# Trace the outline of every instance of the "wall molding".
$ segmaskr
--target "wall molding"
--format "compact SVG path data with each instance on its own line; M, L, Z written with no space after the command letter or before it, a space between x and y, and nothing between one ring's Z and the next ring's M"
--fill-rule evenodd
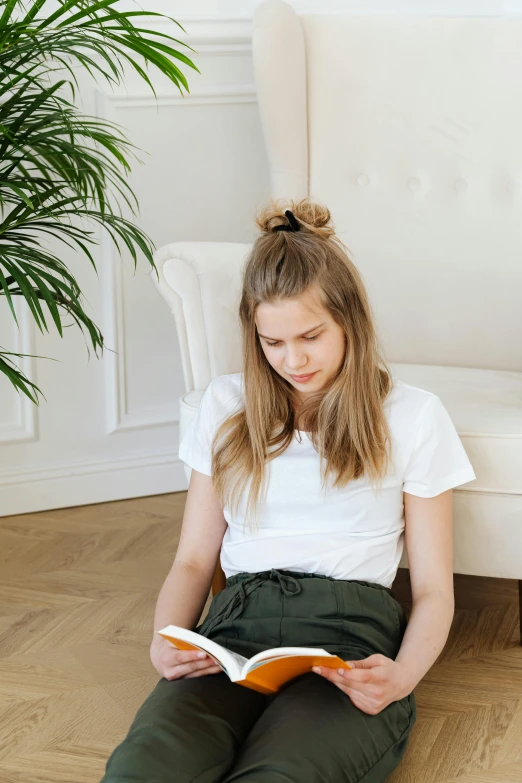
M105 378L105 416L107 433L142 430L160 426L174 426L179 424L179 417L176 413L176 402L168 402L161 405L144 406L134 411L128 411L127 368L124 335L124 297L123 274L121 259L117 254L117 249L106 231L101 234L100 246L100 261L102 268L102 307L103 329L105 341L104 356ZM115 121L114 103L113 96L97 88L96 93L96 115L101 119Z
M124 291L121 260L117 255L117 250L106 232L102 232L100 244L100 252L102 271L102 304L105 344L104 356L105 374L106 427L108 433L137 430L145 430L152 427L179 425L179 417L176 413L177 403L143 407L135 411L128 411L127 379L124 334ZM107 93L99 87L96 91L96 115L101 119L117 122L115 107L151 107L157 104L186 106L193 103L233 104L257 101L254 85L233 85L210 85L197 91L187 98L170 94L158 95L157 101L152 93L139 92L127 93Z
M247 54L251 52L252 26L252 17L176 16L173 12L172 17L182 25L186 32L173 22L167 19L158 19L147 22L147 27L153 31L155 27L162 32L166 32L189 46L197 49L197 53L184 52L187 56L194 54L203 56L214 55L225 55L229 56Z
M0 471L0 487L28 484L93 474L95 475L136 468L178 464L183 466L177 455L177 450L170 449L162 451L149 450L124 456L106 457L91 457L87 459L74 461L69 458L44 467Z
M254 84L246 83L244 84L231 84L226 86L222 84L199 87L194 88L191 92L183 95L175 93L174 89L168 92L162 91L156 91L156 96L149 90L134 90L130 93L116 90L110 94L99 88L97 92L101 93L100 104L106 101L115 104L118 108L129 107L133 108L159 106L170 106L174 105L183 106L206 104L219 105L245 103L257 103L256 89Z
M14 330L14 344L13 353L31 354L18 359L14 358L19 368L30 381L35 382L36 372L34 325L33 317L26 302L19 297L14 297L14 307L20 327L18 328L13 318ZM12 393L16 395L16 418L12 423L0 425L0 442L3 446L13 444L38 440L37 406L22 392L16 390L13 386Z
M107 433L148 429L152 427L179 425L175 403L166 403L162 405L146 406L133 412L128 410L128 398L125 344L124 338L123 303L123 287L122 264L108 235L104 232L100 246L103 272L102 305L105 345L104 354L105 376L105 397L106 429Z

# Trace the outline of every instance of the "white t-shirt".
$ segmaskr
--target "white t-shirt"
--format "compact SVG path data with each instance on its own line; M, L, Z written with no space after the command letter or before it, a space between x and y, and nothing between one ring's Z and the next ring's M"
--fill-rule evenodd
M350 482L343 488L321 490L320 459L313 446L310 435L303 431L294 431L294 438L284 453L267 463L269 481L266 501L259 513L258 532L251 532L244 524L249 481L234 519L225 505L224 516L228 524L222 544L220 562L226 577L242 572L252 573L275 568L322 574L338 579L354 579L375 582L391 588L404 547L404 515L403 492L427 498L474 480L476 476L450 416L438 396L394 378L394 386L383 405L391 429L392 463L383 480L381 492L376 494L365 476ZM198 471L211 476L211 445L213 436L222 420L243 407L243 372L214 377L203 394L199 406L179 447L179 459Z

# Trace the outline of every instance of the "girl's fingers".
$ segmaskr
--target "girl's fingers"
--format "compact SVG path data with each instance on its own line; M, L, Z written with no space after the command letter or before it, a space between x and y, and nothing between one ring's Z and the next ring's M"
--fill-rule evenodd
M367 692L357 687L357 683L350 682L337 672L326 667L321 667L321 672L319 675L328 679L347 695L358 709L370 715L376 714L375 707L375 703ZM382 706L377 712L384 708Z
M369 684L352 679L349 675L340 675L336 669L331 669L328 667L318 667L320 668L319 676L323 676L336 684L358 691L364 694L368 692Z
M342 684L346 684L348 680L344 680L343 676L341 675L335 670L328 667L314 667L312 670L319 675L331 680ZM317 668L320 671L316 671Z
M335 670L331 669L327 667L320 667L320 672L316 672L321 676L329 680L334 684L341 687L344 690L353 687L353 683L346 679Z
M222 671L221 666L214 665L216 666L211 666L199 671L194 672L185 676L185 680L186 679L203 676L209 674L217 673Z
M176 650L168 651L174 654L169 655L170 660L174 660L177 662L172 665L178 665L182 663L187 663L192 661L201 660L205 660L207 656L204 658L199 658L199 651L189 650Z
M190 663L180 664L166 670L165 677L167 679L182 677L196 670L208 667L208 662L207 658L202 660L189 662Z

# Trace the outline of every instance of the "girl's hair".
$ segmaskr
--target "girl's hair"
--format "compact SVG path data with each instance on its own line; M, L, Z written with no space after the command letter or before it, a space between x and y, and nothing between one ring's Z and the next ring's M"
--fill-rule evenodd
M258 519L259 496L263 488L263 501L268 490L266 463L281 454L291 444L295 427L294 406L296 399L294 387L271 367L264 354L258 335L255 321L256 309L262 303L272 303L315 291L321 304L344 331L346 342L344 361L337 373L319 393L308 395L299 412L303 430L310 432L313 444L320 456L321 482L324 490L328 477L335 477L333 487L342 487L366 473L373 488L387 472L390 456L387 449L391 439L382 404L393 386L392 374L380 354L370 306L362 277L352 262L344 245L334 233L329 209L304 197L299 202L274 200L256 216L255 221L262 232L255 241L244 265L239 313L242 332L242 357L245 406L222 422L215 435L212 446L212 476L214 488L223 505L235 512L250 482L245 517ZM278 225L288 225L284 209L290 209L300 224L300 231L273 230Z

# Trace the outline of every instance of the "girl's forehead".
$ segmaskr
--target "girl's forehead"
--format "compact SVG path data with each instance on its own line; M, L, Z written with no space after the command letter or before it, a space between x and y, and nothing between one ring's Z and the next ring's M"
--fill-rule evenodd
M297 317L310 320L316 319L319 317L324 320L330 317L328 312L322 303L315 297L313 297L309 294L303 294L297 297L276 300L259 304L256 310L255 320L258 324L260 320L265 321L280 316Z

